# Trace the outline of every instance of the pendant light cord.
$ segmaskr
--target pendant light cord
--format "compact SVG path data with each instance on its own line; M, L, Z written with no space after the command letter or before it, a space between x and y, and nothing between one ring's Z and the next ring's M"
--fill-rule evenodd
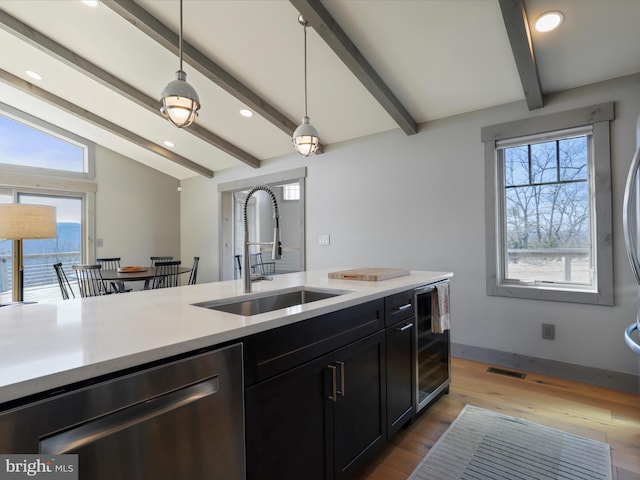
M180 0L180 12L179 33L179 70L182 71L183 69L182 51L183 47L182 31L183 17L183 0Z
M307 60L307 27L306 23L303 25L304 29L304 95L305 113L305 117L307 117Z

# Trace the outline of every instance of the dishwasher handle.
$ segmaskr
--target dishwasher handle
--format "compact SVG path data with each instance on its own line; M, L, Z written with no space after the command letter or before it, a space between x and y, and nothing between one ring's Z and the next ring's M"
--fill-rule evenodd
M88 444L111 435L179 408L193 403L218 392L219 386L218 375L197 383L103 416L97 419L42 440L41 444L43 453L60 454L72 452Z

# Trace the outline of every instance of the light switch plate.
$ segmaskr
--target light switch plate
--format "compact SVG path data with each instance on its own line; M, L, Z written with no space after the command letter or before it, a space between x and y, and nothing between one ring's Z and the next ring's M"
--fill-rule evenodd
M329 246L330 244L330 235L328 234L320 234L318 238L318 245L323 246Z

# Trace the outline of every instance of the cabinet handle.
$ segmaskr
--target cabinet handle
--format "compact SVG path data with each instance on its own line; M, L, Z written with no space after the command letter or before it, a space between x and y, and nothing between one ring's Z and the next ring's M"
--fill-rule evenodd
M396 308L396 310L401 311L403 311L411 308L413 304L409 303L407 304L406 304Z
M345 397L345 363L341 361L336 361L336 362L340 367L340 389L338 392L341 396Z
M332 376L332 394L328 398L334 402L338 401L337 400L337 388L336 373L337 369L334 365L330 365L327 367L331 370Z
M398 331L402 332L407 330L413 327L413 323L408 323L401 327L396 327L395 330Z

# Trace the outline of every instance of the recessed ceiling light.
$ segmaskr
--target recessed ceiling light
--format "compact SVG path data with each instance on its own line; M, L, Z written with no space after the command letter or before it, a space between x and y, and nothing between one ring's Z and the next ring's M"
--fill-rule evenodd
M97 0L82 0L83 3L88 6L93 7L98 7L99 3L99 1Z
M42 80L42 76L39 74L33 71L29 70L28 69L25 73L30 77L33 79L38 80Z
M176 146L175 145L173 142L166 140L165 142L164 140L164 145L171 148L172 147Z
M240 110L240 114L245 117L248 118L252 117L254 114L251 110L244 108Z
M536 30L540 32L547 32L552 30L558 27L564 20L564 16L561 12L557 11L551 11L543 14L536 20L535 25Z

